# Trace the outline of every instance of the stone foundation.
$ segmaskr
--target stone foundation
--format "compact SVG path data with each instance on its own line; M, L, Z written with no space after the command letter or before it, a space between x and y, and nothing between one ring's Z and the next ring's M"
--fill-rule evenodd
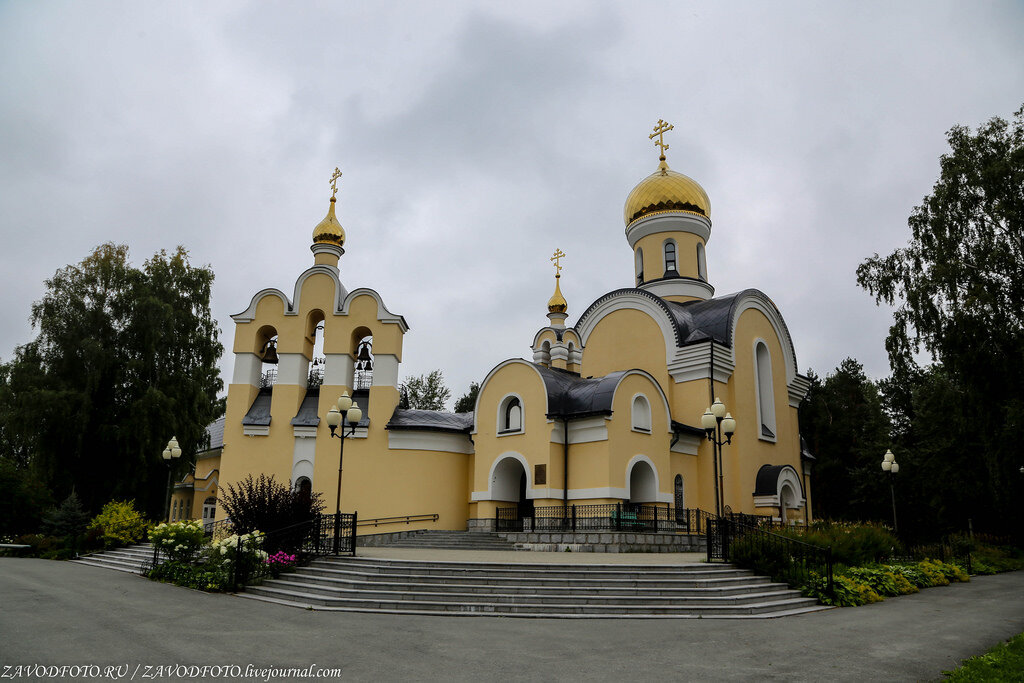
M467 519L467 532L482 532L491 533L495 531L495 519L493 518L483 518Z
M416 534L421 530L405 530L397 532L372 534L357 535L357 547L370 547L385 546Z
M571 533L539 532L503 532L498 535L516 544L516 549L539 551L575 552L646 553L657 553L706 552L706 540L705 536L668 533L586 532Z

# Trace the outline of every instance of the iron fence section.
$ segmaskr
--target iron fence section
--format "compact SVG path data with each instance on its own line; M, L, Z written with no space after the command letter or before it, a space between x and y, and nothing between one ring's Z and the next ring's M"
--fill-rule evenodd
M669 504L623 503L535 507L531 510L522 510L519 506L496 508L495 527L498 532L544 531L577 532L600 531L622 531L646 533L668 532L701 533L711 515L699 509L675 508Z
M812 580L814 574L825 579L827 593L832 595L834 587L832 551L831 546L823 547L778 534L733 516L711 519L707 529L707 552L708 560L718 559L771 576L773 580L783 582L794 588L805 585Z

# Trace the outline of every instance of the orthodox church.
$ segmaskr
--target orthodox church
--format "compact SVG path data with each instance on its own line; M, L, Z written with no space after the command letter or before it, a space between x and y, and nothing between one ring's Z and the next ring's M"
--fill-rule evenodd
M632 253L634 279L598 298L569 326L568 305L560 290L561 250L552 257L556 269L554 293L548 303L547 323L533 335L528 356L498 362L482 381L473 412L455 413L400 408L399 373L407 324L372 288L347 289L339 268L347 236L336 215L337 168L327 215L312 232L313 265L299 275L290 294L273 288L258 290L245 310L235 315L234 364L224 419L211 426L211 446L175 490L171 518L224 517L216 505L218 487L264 473L323 494L326 511L358 512L360 520L413 516L424 520L402 528L493 529L499 508L526 517L537 507L594 504L638 504L767 515L786 522L808 519L810 455L802 450L796 410L809 385L798 371L793 343L781 313L769 297L755 288L717 297L707 270L706 248L712 233L711 203L698 182L668 167L664 134L673 127L660 120L650 137L660 149L659 166L627 194L624 211L625 239ZM352 434L342 443L332 437L339 420L337 403L343 394L342 410L351 405L340 433ZM371 527L359 533L388 531Z

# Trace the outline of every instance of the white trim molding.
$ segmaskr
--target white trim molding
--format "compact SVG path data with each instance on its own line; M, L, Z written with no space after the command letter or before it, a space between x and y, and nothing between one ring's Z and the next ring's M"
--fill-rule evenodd
M436 451L463 454L470 454L474 452L474 444L468 435L442 432L409 430L388 430L388 447L392 450L407 450Z
M704 300L712 298L715 290L713 286L702 280L685 277L671 277L642 282L638 288L663 298L670 296L686 296Z
M629 225L625 230L626 237L631 249L635 250L636 245L642 238L653 234L679 232L687 232L698 236L706 243L710 237L712 226L710 219L695 213L668 212L655 214L640 218Z

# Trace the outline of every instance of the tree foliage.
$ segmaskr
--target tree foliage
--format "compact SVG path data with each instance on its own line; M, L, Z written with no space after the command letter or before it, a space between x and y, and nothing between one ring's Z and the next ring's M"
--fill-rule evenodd
M217 394L223 387L216 363L223 350L209 307L213 273L208 267L192 267L182 246L169 254L162 250L138 268L129 263L127 246L105 243L79 263L60 269L46 282L47 292L32 306L32 323L39 336L16 351L15 358L0 371L0 457L33 469L60 499L75 487L86 509L95 510L112 498L136 498L145 514L155 517L163 511L167 472L159 455L169 437L175 434L186 455L194 453L205 437L205 426L217 416Z
M812 372L807 373L812 383L800 410L800 430L811 452L817 458L811 469L813 512L816 518L855 520L888 518L888 502L879 464L885 451L889 446L889 424L878 386L865 375L862 365L854 359L846 358L835 371L823 380Z
M1024 424L1024 304L1024 106L1008 121L996 116L973 133L959 125L946 134L951 150L940 158L940 178L908 220L912 235L909 245L883 258L876 254L857 269L858 282L878 300L897 307L886 344L893 370L891 406L909 420L898 436L903 448L930 467L931 503L959 518L958 528L964 528L968 516L988 530L1005 530L1018 525L1022 517L1016 500L1024 491L1018 469L1021 465L1019 436ZM935 366L918 369L912 355L923 349L931 354ZM953 480L959 485L956 489L942 483Z
M399 386L403 399L403 407L426 410L444 410L446 403L451 396L451 390L445 385L442 370L434 370L427 374L408 378Z
M476 402L480 389L480 385L476 382L471 382L468 391L456 401L454 408L454 412L459 413L470 412L474 411Z
M1024 152L1024 107L1020 108L1011 123L996 116L975 133L957 125L946 134L951 151L940 158L941 173L931 192L907 219L912 233L910 245L881 258L877 253L858 267L857 281L879 301L898 306L886 345L894 368L899 371L912 362L912 353L923 347L955 375L985 380L1000 379L1008 370L1019 378L1024 356Z

